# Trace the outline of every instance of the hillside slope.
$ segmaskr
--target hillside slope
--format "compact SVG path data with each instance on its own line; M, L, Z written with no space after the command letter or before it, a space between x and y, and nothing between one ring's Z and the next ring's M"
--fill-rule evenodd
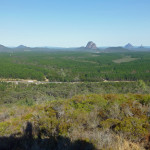
M40 149L47 150L45 149L67 150L65 149L75 150L80 149L85 150L104 149L127 150L149 149L149 136L150 126L149 122L150 116L149 117L150 109L150 95L126 94L107 94L103 95L91 94L89 95L84 95L76 96L72 98L67 100L63 100L47 102L30 106L16 106L10 107L6 106L0 109L0 149L10 149L8 150L17 149Z

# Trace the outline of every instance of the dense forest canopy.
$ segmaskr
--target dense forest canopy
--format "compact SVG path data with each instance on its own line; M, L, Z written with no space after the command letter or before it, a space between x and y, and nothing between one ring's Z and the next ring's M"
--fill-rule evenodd
M124 81L133 81L140 80L149 81L150 73L150 52L137 52L115 53L102 53L80 52L68 52L62 51L60 52L24 52L4 53L0 53L0 78L2 79L6 78L13 79L35 79L43 82L46 78L50 81L73 82L78 81L85 81L96 82L105 80Z

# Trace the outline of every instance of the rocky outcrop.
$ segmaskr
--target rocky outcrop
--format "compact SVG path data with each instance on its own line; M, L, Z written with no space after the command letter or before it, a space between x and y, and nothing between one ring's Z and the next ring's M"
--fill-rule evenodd
M89 49L97 49L97 47L95 43L91 41L87 43L86 48Z

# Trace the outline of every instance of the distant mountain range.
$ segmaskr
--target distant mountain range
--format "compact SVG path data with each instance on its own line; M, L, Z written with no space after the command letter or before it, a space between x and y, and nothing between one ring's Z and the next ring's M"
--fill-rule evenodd
M136 51L150 51L150 47L146 46L148 47L144 47L143 45L136 47L138 46L133 46L133 45L129 43L123 47L129 50Z
M110 53L119 52L129 52L131 51L122 47L110 47L105 49L104 48L104 52Z
M145 47L141 45L142 46L136 47L138 46L133 46L133 45L129 43L126 45L122 47L112 47L102 48L98 48L94 42L90 41L91 42L88 42L86 46L80 47L69 48L53 47L29 47L22 45L17 46L19 47L12 47L14 48L7 47L3 45L0 45L0 52L8 52L21 51L19 52L24 51L80 51L97 52L112 53L117 52L115 53L119 52L123 52L138 51L150 51L150 47Z

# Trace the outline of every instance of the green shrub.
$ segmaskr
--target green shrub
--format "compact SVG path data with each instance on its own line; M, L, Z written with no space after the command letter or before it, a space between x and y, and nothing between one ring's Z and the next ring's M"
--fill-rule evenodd
M129 118L125 118L121 121L120 122L120 123L116 125L115 130L116 131L118 132L116 133L122 133L128 136L133 139L136 138L142 137L146 135L147 134L148 134L150 127L150 126L147 120L145 119L141 119L133 117L127 117Z
M8 122L1 122L0 125L0 136L3 136L9 134L9 132L8 128L10 125L10 123Z

